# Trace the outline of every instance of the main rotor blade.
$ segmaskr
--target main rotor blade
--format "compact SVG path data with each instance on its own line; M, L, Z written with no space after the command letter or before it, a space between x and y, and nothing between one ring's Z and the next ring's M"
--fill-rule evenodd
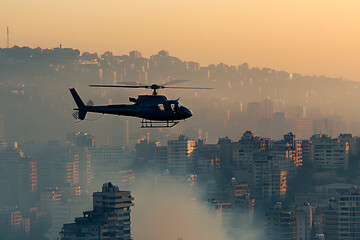
M214 89L212 88L194 87L171 87L160 85L155 84L151 85L116 85L98 84L91 84L90 87L104 87L121 88L139 88L152 89L154 90L167 88L174 89L210 89Z
M133 81L131 82L116 82L117 84L122 85L126 85L141 86L148 86L146 84L138 82Z
M96 84L92 84L88 86L93 87L111 87L118 88L116 87L123 88L145 88L148 86L138 86L134 85L136 86L132 85L108 85Z
M190 80L175 79L173 80L168 81L161 85L165 86L177 84L184 82L188 82Z
M195 87L163 87L166 88L181 89L212 89L214 88L209 88Z

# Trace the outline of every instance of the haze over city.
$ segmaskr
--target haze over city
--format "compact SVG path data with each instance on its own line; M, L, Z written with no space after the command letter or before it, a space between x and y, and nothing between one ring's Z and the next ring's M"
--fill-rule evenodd
M360 67L360 1L260 0L223 1L105 0L25 1L17 0L1 3L0 15L0 240L191 240L195 239L220 240L360 240Z

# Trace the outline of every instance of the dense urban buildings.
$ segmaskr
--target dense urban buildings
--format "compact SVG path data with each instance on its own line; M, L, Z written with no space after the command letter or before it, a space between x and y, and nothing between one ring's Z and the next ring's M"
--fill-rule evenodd
M130 191L120 191L118 186L115 186L110 182L103 184L101 192L95 192L93 195L93 210L83 212L84 217L79 217L75 219L75 223L64 224L61 233L61 240L70 240L95 239L100 240L104 239L123 240L131 240L130 214L131 212L130 207L134 206L133 200L135 199L131 195Z
M16 236L24 236L30 239L42 235L44 239L56 239L63 225L62 239L94 239L101 234L102 239L108 239L112 231L108 223L114 214L120 217L113 220L120 226L114 236L125 234L122 239L130 239L129 214L133 199L130 194L109 183L104 184L102 191L93 193L93 211L85 211L83 201L89 206L89 193L92 189L93 181L103 181L110 174L116 174L124 187L134 183L136 172L148 168L161 173L153 180L157 189L162 188L168 184L195 187L204 187L204 195L198 197L216 212L221 226L232 231L240 226L234 224L237 220L250 227L260 220L256 213L264 206L277 205L263 213L268 239L314 239L324 235L328 239L356 239L360 230L356 224L356 209L359 191L356 187L345 182L357 183L357 178L346 180L347 174L356 172L359 166L353 162L357 155L357 138L349 134L341 134L337 140L325 135L313 135L310 139L300 140L292 132L283 135L283 139L275 140L258 136L247 130L237 142L227 138L220 138L217 144L208 144L205 139L193 140L183 135L164 144L151 140L149 135L140 139L132 151L125 146L97 146L93 135L83 132L68 133L65 143L51 141L45 144L32 142L2 146L0 153L3 189L11 193L1 198L3 208L2 221L8 221L11 231L5 231L4 240ZM62 225L75 217L75 223ZM281 238L277 238L277 232L282 232ZM295 202L291 201L291 196L295 196ZM83 211L84 217L77 217ZM43 156L51 156L45 160ZM355 167L349 170L350 165Z
M99 55L62 47L51 49L15 47L0 50L0 183L3 193L0 198L0 239L51 240L60 238L67 239L131 239L135 220L130 224L130 209L133 205L131 193L119 189L135 190L140 179L145 178L146 188L155 196L165 189L180 193L191 203L189 220L199 219L201 209L206 208L216 220L216 224L228 234L230 240L238 238L249 231L249 240L268 239L294 240L333 239L350 240L359 239L360 227L358 223L360 151L359 144L360 124L350 109L355 109L360 87L359 83L319 76L306 76L265 68L250 67L246 64L230 66L223 63L205 66L193 61L184 61L163 50L146 59L138 50L119 56L109 52ZM136 81L140 84L168 81L172 79L194 79L188 84L215 88L215 91L167 92L168 96L180 97L195 111L193 118L171 129L139 129L139 122L129 118L98 118L93 115L77 126L71 116L74 105L66 90L71 85L100 104L122 103L140 92L100 90L92 92L86 86L91 83L115 84ZM157 210L158 204L168 206L167 196L151 203L151 208ZM101 191L96 188L106 181ZM144 199L140 193L135 199ZM176 238L188 239L179 234ZM119 186L112 185L109 181L116 182ZM335 99L335 90L340 94ZM163 230L168 225L161 223Z
M287 209L283 209L281 202L274 207L268 210L266 214L266 239L271 240L297 240L297 227L296 223L297 219L295 213L295 211Z

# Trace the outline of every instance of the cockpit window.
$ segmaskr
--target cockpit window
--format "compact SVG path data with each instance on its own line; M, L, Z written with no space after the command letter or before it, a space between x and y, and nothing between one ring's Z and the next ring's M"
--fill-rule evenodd
M183 106L179 101L177 104L178 108L181 108Z
M165 108L163 104L158 104L159 110L161 111L165 111Z

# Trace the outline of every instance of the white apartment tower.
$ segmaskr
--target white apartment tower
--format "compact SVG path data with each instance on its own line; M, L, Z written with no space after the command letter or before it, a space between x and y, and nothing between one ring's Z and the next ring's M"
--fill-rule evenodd
M193 151L196 147L196 142L187 138L184 135L180 135L178 139L179 140L172 140L168 141L168 167L171 173L177 175L184 175L191 172L194 168L194 164L192 156L191 156Z
M131 195L130 191L120 191L118 186L114 186L111 182L103 184L102 191L93 193L93 210L83 212L83 217L76 218L74 223L64 224L61 232L60 232L62 240L101 240L105 239L114 240L131 240L130 215L130 207L134 206L133 200L135 199Z

